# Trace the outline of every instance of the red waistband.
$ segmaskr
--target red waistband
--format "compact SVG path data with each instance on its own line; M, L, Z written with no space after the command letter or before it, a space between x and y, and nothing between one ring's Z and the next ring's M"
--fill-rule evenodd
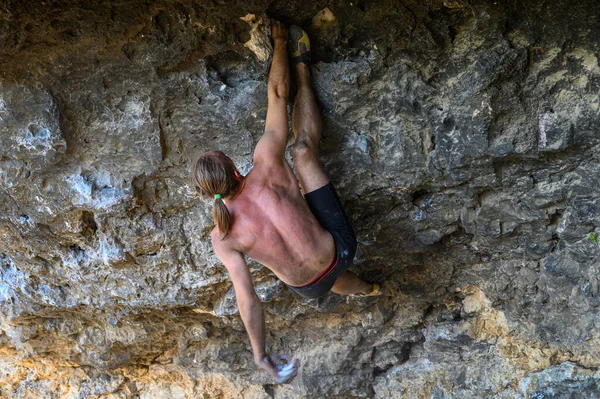
M303 288L313 284L317 283L325 278L334 269L337 264L338 260L337 253L332 260L332 261L328 267L320 274L314 279L310 282L306 284L301 286L295 287L293 288Z

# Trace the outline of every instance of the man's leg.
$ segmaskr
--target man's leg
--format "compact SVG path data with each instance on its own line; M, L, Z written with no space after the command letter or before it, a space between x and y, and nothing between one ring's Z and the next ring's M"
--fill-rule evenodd
M322 123L311 86L309 69L305 63L298 63L295 67L295 75L298 88L293 109L292 118L293 131L295 138L292 154L295 167L304 195L324 186L329 183L329 178L323 169L318 157L320 143L322 130Z
M360 279L357 275L350 271L347 271L339 277L337 279L331 290L335 293L342 295L349 295L361 293L364 294L370 294L373 290L373 284L365 282L364 280Z
M305 194L312 192L328 184L329 179L322 166L318 157L322 130L322 123L311 85L309 69L305 63L298 63L295 67L295 75L298 89L293 109L292 120L295 139L292 155L297 174L302 188ZM366 282L350 271L345 271L336 281L331 290L337 294L348 295L363 293L368 294L373 291L373 284Z

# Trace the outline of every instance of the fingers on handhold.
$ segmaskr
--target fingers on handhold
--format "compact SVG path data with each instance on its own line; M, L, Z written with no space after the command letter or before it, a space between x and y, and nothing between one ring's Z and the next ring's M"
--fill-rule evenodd
M279 373L286 372L294 368L295 367L294 363L288 363L286 364L278 364L276 367L276 368Z
M284 373L288 373L292 372L295 367L296 366L292 363L288 363L282 368L281 372Z
M297 362L291 362L284 365L278 365L277 368L278 373L281 379L289 376L293 374L297 370L296 363Z
M286 354L275 354L271 355L270 359L274 364L277 371L276 380L277 383L283 383L289 380L297 373L299 364L299 360L297 358L290 362L290 356ZM280 363L283 359L286 363Z
M295 367L291 367L288 369L284 369L280 371L279 370L278 376L279 374L279 378L276 379L276 382L281 383L283 383L287 381L291 378L296 374L297 370Z

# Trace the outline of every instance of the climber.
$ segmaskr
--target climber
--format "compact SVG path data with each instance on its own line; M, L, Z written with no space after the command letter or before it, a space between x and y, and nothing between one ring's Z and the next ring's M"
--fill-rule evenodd
M240 313L249 336L256 364L271 373L277 382L285 382L295 375L298 368L298 360L281 364L289 358L285 355L265 353L265 325L262 304L255 292L244 254L272 270L295 294L308 298L318 298L330 291L343 295L366 296L382 295L382 285L365 282L347 269L351 265L356 249L356 238L334 189L320 163L318 156L322 125L311 86L309 70L310 54L310 42L306 33L296 25L290 28L290 52L298 88L292 115L294 142L292 156L298 180L284 156L288 139L288 123L287 106L290 78L286 48L288 31L279 21L272 21L271 28L274 51L268 82L268 106L264 134L256 146L253 157L253 168L245 177L240 174L230 158L220 151L212 151L201 154L193 164L192 179L197 191L203 198L214 199L213 215L216 225L212 232L212 242L215 253L226 267L232 280Z

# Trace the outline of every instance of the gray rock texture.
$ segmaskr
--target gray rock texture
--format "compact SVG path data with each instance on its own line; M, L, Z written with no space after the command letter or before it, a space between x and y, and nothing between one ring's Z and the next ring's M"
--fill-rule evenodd
M462 398L600 398L600 248L597 237L600 232L600 66L600 5L597 1L537 0L268 1L177 0L6 0L0 8L0 398ZM322 159L354 223L360 245L354 268L365 279L387 281L388 296L361 300L331 295L315 301L296 298L269 272L251 262L256 289L265 304L269 350L291 352L303 365L291 384L278 385L255 367L227 273L212 251L209 234L212 227L211 204L198 200L189 182L190 164L197 153L218 147L230 155L244 174L251 169L251 154L265 124L267 75L272 48L268 36L270 15L305 26L313 38L315 57L312 73L325 127Z

